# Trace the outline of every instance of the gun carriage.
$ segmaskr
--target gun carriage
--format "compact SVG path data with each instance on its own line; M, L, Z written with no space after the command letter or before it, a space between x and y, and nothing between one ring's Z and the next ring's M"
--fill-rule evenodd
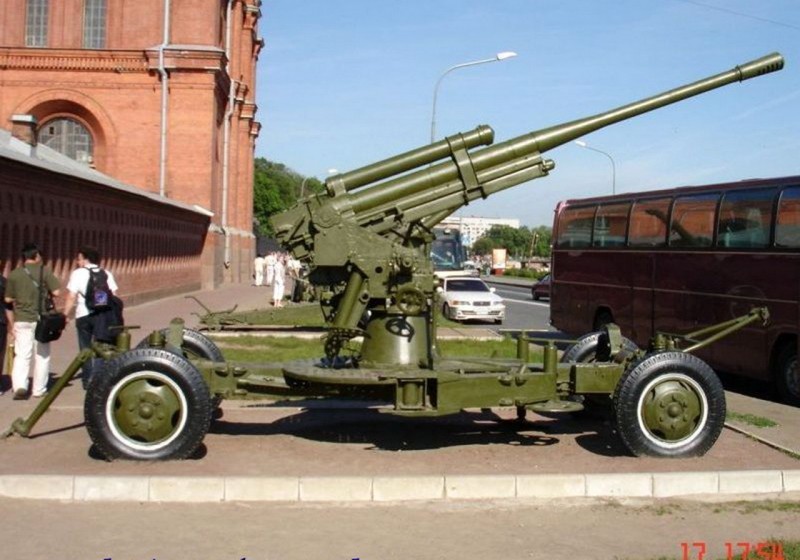
M17 419L9 432L27 435L43 412L85 361L99 357L105 370L93 381L85 403L86 426L95 445L107 457L146 460L187 458L202 442L219 399L308 395L379 399L394 405L386 412L407 416L439 416L470 408L514 406L522 417L526 411L564 412L581 410L586 399L601 396L613 405L618 431L632 454L674 457L702 455L715 443L725 418L725 395L715 372L690 352L742 327L768 318L765 310L684 336L658 334L647 349L639 349L612 325L579 340L559 362L553 342L546 343L543 364L528 363L528 337L519 335L517 359L445 359L437 352L435 307L437 283L429 255L433 227L464 204L547 175L556 167L543 153L604 127L726 85L782 69L783 57L775 53L701 80L607 112L539 130L493 145L494 131L486 125L328 179L325 193L312 195L271 220L280 243L310 268L309 281L316 286L329 327L321 360L287 364L281 369L243 367L227 361L212 341L177 320L130 350L130 333L122 331L116 347L99 345L80 353L28 420ZM361 337L360 351L347 354L348 341Z

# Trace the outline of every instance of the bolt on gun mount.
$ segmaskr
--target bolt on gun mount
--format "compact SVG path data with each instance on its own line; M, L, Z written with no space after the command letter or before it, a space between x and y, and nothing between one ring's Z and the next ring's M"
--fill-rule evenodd
M370 366L387 365L433 369L435 358L435 329L432 307L436 284L429 252L433 226L469 202L549 174L556 164L541 154L604 127L726 85L782 69L783 56L774 53L724 72L610 111L532 132L480 150L470 149L493 144L493 129L483 125L469 132L452 135L443 140L349 172L330 177L326 182L327 192L302 199L296 206L270 219L279 241L300 260L309 264L311 283L325 288L321 300L330 328L325 350L329 358L337 356L345 341L360 333L366 335L361 349L361 362ZM364 332L358 327L366 311L370 312Z

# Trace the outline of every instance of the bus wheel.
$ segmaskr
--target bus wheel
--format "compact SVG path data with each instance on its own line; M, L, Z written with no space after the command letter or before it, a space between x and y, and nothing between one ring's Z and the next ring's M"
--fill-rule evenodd
M782 348L776 359L775 376L777 386L782 402L796 406L800 406L800 372L797 366L797 347L793 344L789 344Z
M211 396L200 372L185 358L169 351L152 348L143 348L126 352L109 364L107 374L93 381L92 390L87 393L84 408L87 429L91 439L102 455L109 459L158 460L184 459L192 455L201 443L210 426L211 416Z
M578 339L576 343L568 347L560 359L560 363L593 363L599 361L611 361L611 349L607 332L600 331L587 334ZM582 403L585 409L574 414L578 416L606 420L613 416L612 400L607 395L584 395ZM630 354L639 351L637 345L627 337L622 337L622 350Z
M726 411L724 390L717 376L707 364L695 356L680 352L667 351L651 354L634 364L624 373L617 386L614 397L617 430L627 448L636 456L679 457L694 457L704 455L713 445L719 436L723 427Z

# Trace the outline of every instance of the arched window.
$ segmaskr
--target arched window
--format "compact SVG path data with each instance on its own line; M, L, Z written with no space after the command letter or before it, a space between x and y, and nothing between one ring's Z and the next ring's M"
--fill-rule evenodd
M90 49L103 49L106 45L106 15L107 13L106 0L85 0L84 13L83 47Z
M93 148L92 136L86 127L76 120L69 118L58 118L45 123L39 128L38 138L39 142L69 157L87 165L92 162Z

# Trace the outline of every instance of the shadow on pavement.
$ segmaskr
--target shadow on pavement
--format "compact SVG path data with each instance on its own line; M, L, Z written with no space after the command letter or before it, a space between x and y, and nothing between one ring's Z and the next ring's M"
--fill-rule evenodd
M308 409L268 423L218 421L211 425L211 433L224 435L251 436L290 435L318 442L367 444L372 449L389 451L412 450L430 450L459 446L501 444L517 446L551 446L561 442L558 436L577 435L584 449L600 455L614 456L627 454L610 427L596 421L554 420L538 417L533 421L521 421L511 418L500 418L494 412L478 413L462 413L440 418L405 418L389 416L376 410L330 410Z

